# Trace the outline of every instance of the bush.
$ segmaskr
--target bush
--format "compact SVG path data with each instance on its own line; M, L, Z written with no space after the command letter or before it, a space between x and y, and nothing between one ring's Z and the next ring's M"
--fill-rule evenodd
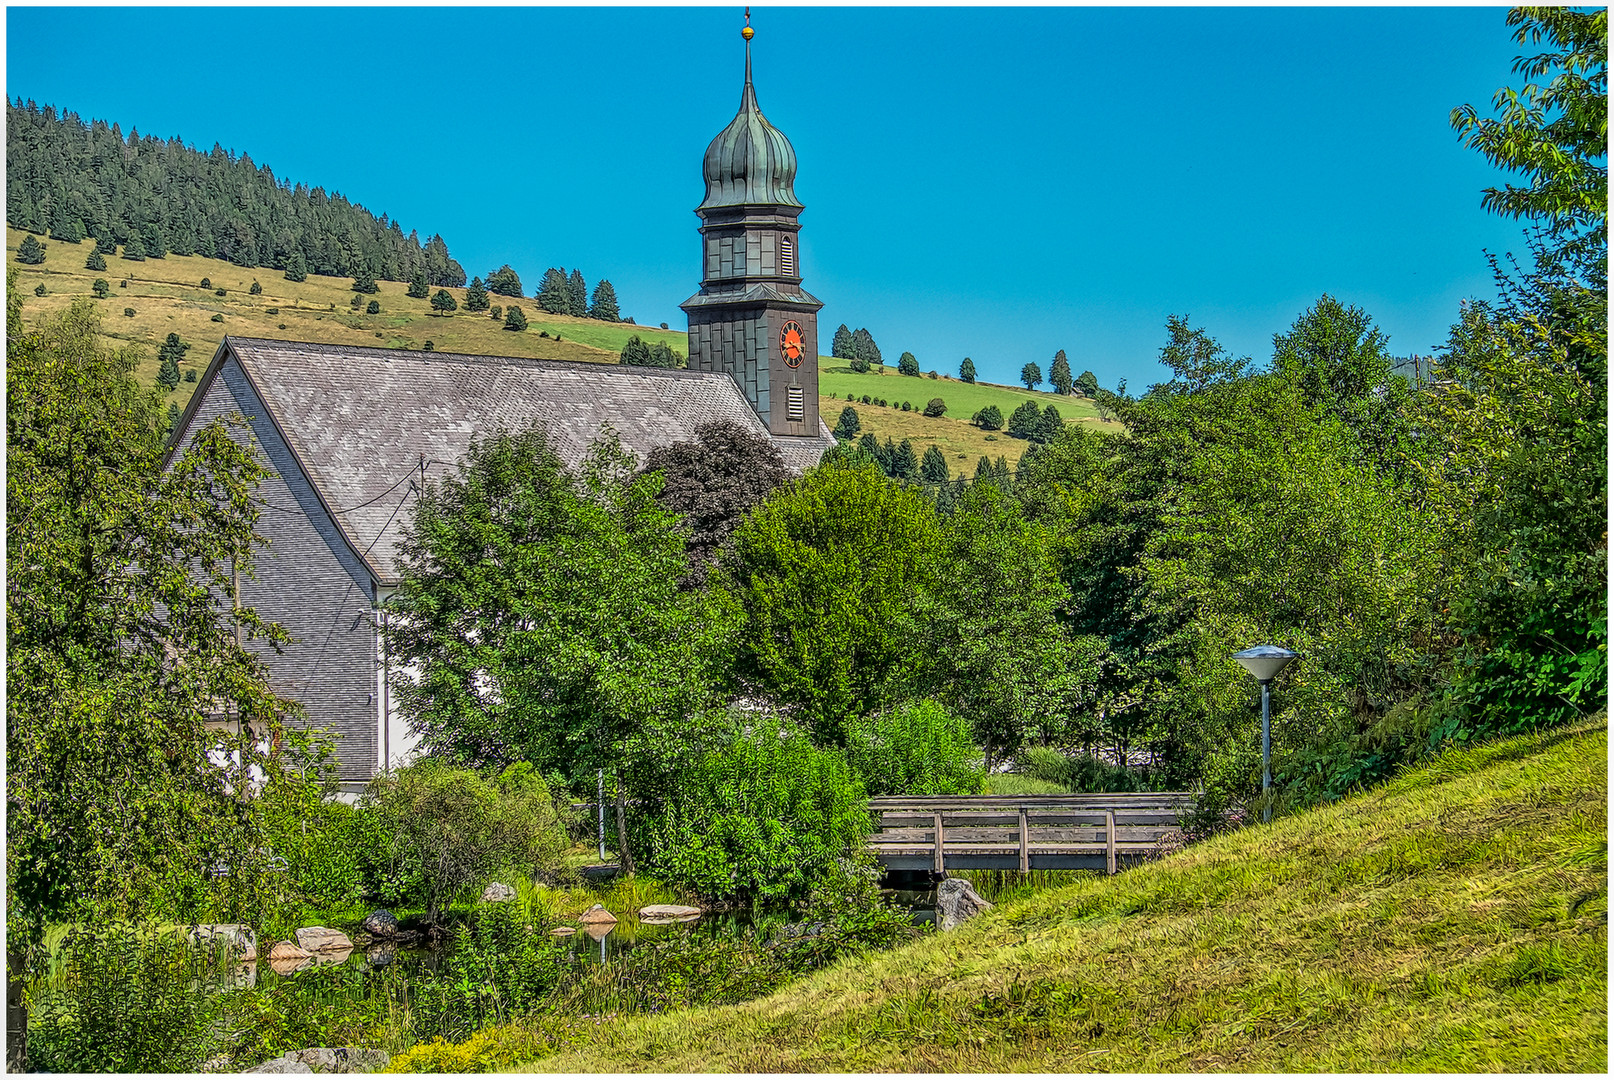
M285 860L292 903L328 909L361 902L372 888L379 885L381 865L376 853L384 851L389 841L380 816L373 806L357 807L328 798L317 784L292 778L269 783L257 801L266 844L273 855Z
M350 307L355 311L360 310L364 304L364 298L360 295L356 294L351 298Z
M1108 793L1150 790L1150 785L1145 775L1122 766L1110 764L1088 754L1066 755L1048 747L1027 747L1017 756L1016 771L1022 775L1057 785L1077 793Z
M392 1073L432 1074L451 1073L507 1073L554 1051L558 1045L555 1040L526 1025L508 1025L479 1032L462 1043L451 1043L439 1037L429 1042L422 1042L393 1057L386 1071Z
M35 287L34 292L37 297L42 297L46 296L48 291L46 286L44 283L40 283Z
M214 290L215 295L219 297L223 297L227 296L227 290L221 287Z
M131 307L127 307L123 310L123 314L127 317L135 317L135 310Z
M210 321L217 323L222 323L225 321L223 314L214 314Z
M108 298L110 294L110 285L106 279L98 278L92 283L92 292L96 298Z
M985 431L992 431L1001 430L1003 426L1003 414L997 405L988 405L975 413L971 422Z
M195 369L187 369L184 374L184 381L187 383L195 383L197 380L197 373Z
M277 328L281 330L285 330L287 328L287 324L281 323L277 324Z
M859 358L855 358L850 361L850 367L853 372L860 373L866 373L870 371L870 364L865 360Z
M198 286L203 289L209 289L213 287L209 277L203 277Z
M277 307L270 307L265 309L265 313L271 315L278 315L281 310Z
M502 320L503 314L503 308L499 305L491 305L489 312L490 319L497 321Z
M261 284L254 278L249 288L249 295L261 295L263 291Z
M371 299L366 306L366 313L370 315L380 314L381 309L379 301Z
M430 352L435 350L434 342L428 339L423 346L423 351Z
M557 870L568 841L556 804L544 782L526 762L510 766L493 782L470 770L455 768L432 757L372 780L360 804L376 815L383 840L385 882L394 892L395 902L425 902L428 921L435 921L443 907L470 889L483 887L495 874L510 873L531 878Z
M939 397L935 397L928 401L923 410L923 415L927 417L942 417L946 412L947 407L945 401Z
M70 930L61 947L61 977L42 993L28 1028L29 1067L33 1071L68 1073L111 1072L196 1072L212 1048L212 1018L216 1006L197 978L208 965L201 954L173 934L123 923Z
M504 330L521 331L527 329L528 323L524 312L520 306L512 304L506 309ZM558 333L555 340L559 340Z
M483 1029L535 1012L547 1002L566 976L575 970L567 943L548 934L548 925L531 922L515 901L487 905L478 910L473 931L460 937L439 968L413 981L409 994L414 1035L461 1038Z
M725 745L702 755L673 781L659 820L646 823L645 863L674 888L686 888L711 899L771 904L806 897L817 880L833 872L839 858L859 849L870 828L863 788L839 753L816 747L801 733L780 730L780 719L759 718L753 730L734 734Z
M851 770L863 782L869 795L964 795L981 793L984 776L982 751L973 743L969 723L930 699L905 704L891 710L849 724L846 754Z

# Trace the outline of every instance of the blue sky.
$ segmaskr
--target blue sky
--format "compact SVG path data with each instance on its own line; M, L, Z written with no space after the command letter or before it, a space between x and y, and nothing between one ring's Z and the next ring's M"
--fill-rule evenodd
M824 340L838 323L869 327L889 362L910 349L924 368L951 371L968 354L986 379L1012 383L1025 360L1047 364L1060 347L1107 385L1155 382L1167 315L1182 312L1233 351L1267 362L1272 339L1325 290L1372 313L1399 355L1430 352L1456 317L1460 299L1493 294L1482 252L1521 249L1521 228L1480 210L1480 189L1504 179L1453 135L1447 113L1462 102L1486 109L1516 53L1500 8L755 8L754 72L762 110L798 150L804 284L823 301ZM426 235L438 231L470 275L512 263L530 293L551 264L613 280L625 311L642 323L685 324L677 305L697 288L701 153L738 107L743 60L740 8L8 8L6 92L208 149L217 141L290 179L333 189Z

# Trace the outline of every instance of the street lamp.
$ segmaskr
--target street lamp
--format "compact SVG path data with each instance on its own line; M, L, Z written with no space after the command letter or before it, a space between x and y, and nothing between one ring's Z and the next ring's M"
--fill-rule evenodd
M1259 645L1234 653L1231 657L1259 681L1262 693L1263 796L1267 797L1271 784L1270 761L1270 684L1273 678L1299 655L1295 652L1278 646ZM1263 811L1263 821L1270 821L1270 802Z

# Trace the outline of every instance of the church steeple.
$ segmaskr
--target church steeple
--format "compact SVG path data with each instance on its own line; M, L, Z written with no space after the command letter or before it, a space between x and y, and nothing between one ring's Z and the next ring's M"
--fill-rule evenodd
M689 318L690 369L724 372L733 378L774 435L819 437L816 314L823 304L802 289L797 244L802 203L795 197L796 154L787 137L765 119L758 105L752 73L750 9L745 28L745 75L738 114L708 145L703 161L705 197L695 213L702 219L703 273L700 291L682 305Z

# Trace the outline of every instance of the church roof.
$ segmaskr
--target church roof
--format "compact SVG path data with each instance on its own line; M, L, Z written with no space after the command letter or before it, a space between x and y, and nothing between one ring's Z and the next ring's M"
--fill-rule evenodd
M473 438L544 423L561 459L575 466L607 425L641 462L651 448L692 439L697 425L725 419L773 440L793 473L813 465L834 441L821 419L819 438L772 436L728 374L555 361L225 337L190 407L194 410L222 364L232 355L243 369L345 537L385 585L397 581L395 549L413 497L400 481L419 472L423 460L430 480L453 472Z
M707 194L698 210L751 205L780 205L801 208L792 190L797 168L795 152L787 137L769 123L760 111L752 81L749 37L746 48L745 78L739 111L729 125L712 140L705 153L703 168Z

